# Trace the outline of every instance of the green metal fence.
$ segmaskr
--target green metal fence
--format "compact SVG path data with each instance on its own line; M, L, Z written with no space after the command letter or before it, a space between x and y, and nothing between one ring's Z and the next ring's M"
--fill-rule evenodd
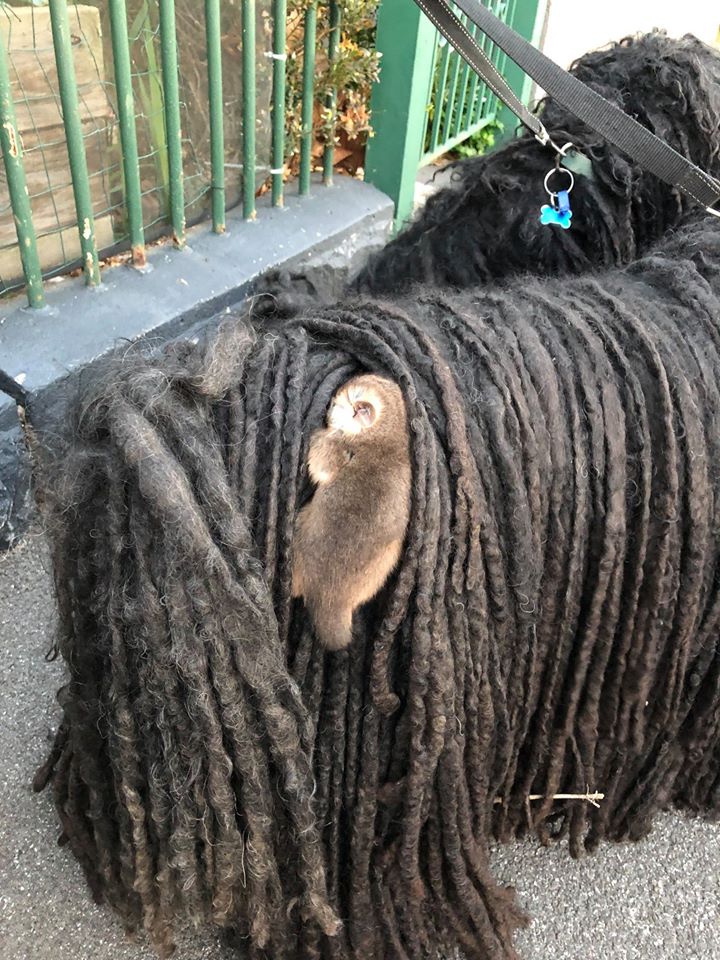
M328 136L321 156L314 148L318 126L331 126L336 110L334 66L341 54L342 4L336 0L313 0L291 8L285 0L125 0L48 0L0 2L0 138L5 174L0 186L0 293L25 284L31 307L44 305L43 281L76 265L91 286L100 282L100 257L128 249L135 266L144 267L146 243L169 230L178 249L185 244L186 225L208 216L216 233L225 231L225 210L240 202L245 218L254 220L257 189L267 181L273 206L281 205L286 189L309 193L312 169L318 168L326 185L333 179L334 139ZM408 210L408 192L420 162L461 141L495 116L497 104L409 0L383 0L378 16L377 42L384 56L382 77L374 96L376 134L367 151L366 176L394 197L400 217ZM290 105L299 118L298 144L286 144L287 25L300 17L302 28L302 103ZM499 14L512 21L518 8L535 10L537 0L489 0ZM286 163L289 149L298 150L297 181L288 187ZM328 78L317 104L318 69Z
M423 154L420 163L426 163L452 149L494 120L500 105L496 97L442 37L438 33L435 46L432 88L427 112ZM460 13L460 19L485 53L503 73L507 57L471 23L468 27L467 17ZM512 23L515 0L491 0L487 5L501 19Z
M512 122L504 107L430 24L412 0L384 0L378 19L377 45L382 54L383 73L373 92L372 109L374 136L368 144L365 176L395 200L397 221L402 223L412 212L414 191L418 167L449 151L490 123L501 121L509 126ZM497 15L528 39L533 39L538 19L539 0L481 0ZM520 97L526 101L530 90L524 74L471 23L468 30ZM465 25L468 19L455 7Z
M0 2L0 145L3 151L4 176L0 175L0 293L25 285L32 306L43 305L43 280L78 266L90 285L100 282L99 257L130 249L135 266L146 264L145 243L170 230L176 247L185 243L186 225L211 215L215 232L223 232L226 208L242 201L247 218L254 218L256 191L268 177L272 179L272 203L283 204L285 25L284 0L257 4L252 0L90 0L84 3L52 0L48 3ZM303 161L303 182L309 181L310 154ZM307 82L311 104L313 74Z
M76 4L61 0L30 5L18 1L0 4L0 125L4 133L5 178L0 184L0 291L12 290L26 280L33 305L42 303L42 279L79 265L92 285L99 282L99 255L130 247L135 264L145 263L144 243L161 233L171 218L178 241L182 242L183 203L188 220L199 220L209 207L210 181L210 138L206 129L218 115L187 108L194 100L211 101L218 72L209 54L218 54L218 23L212 21L213 5L207 4L207 23L198 15L196 0L178 0L178 10L164 0L103 0ZM226 152L226 161L237 168L240 145L239 77L225 95L225 126L238 146ZM225 31L239 14L239 0L223 0ZM240 174L231 177L231 197L239 192ZM23 170L24 184L9 171L8 163ZM226 57L220 73L229 74L234 56ZM24 226L19 241L14 235L18 214ZM176 47L174 40L176 18L183 36ZM173 57L179 54L181 62L180 83ZM268 114L270 90L261 106Z

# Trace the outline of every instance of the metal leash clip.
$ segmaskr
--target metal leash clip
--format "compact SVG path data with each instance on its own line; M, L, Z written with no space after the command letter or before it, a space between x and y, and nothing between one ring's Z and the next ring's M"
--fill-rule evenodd
M534 134L536 140L543 146L550 146L556 153L556 157L563 158L569 150L574 149L574 145L569 142L560 147L555 143L542 123L538 120L540 127L540 131Z
M567 142L562 148L554 146L556 150L555 166L546 175L544 181L544 187L550 199L550 203L542 206L540 212L540 223L559 226L563 229L570 229L572 218L569 195L574 186L574 176L572 172L560 163L574 144ZM569 182L564 189L552 190L550 184L551 177L561 175L569 176ZM552 142L548 136L548 142Z

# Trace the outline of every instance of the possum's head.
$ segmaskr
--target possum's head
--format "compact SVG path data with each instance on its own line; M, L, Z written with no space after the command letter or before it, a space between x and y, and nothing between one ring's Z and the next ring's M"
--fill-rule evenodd
M334 396L328 415L328 426L347 435L357 437L366 432L381 432L381 428L390 427L390 421L397 424L398 418L405 422L405 414L403 397L398 385L389 379L371 374L364 374L349 380Z

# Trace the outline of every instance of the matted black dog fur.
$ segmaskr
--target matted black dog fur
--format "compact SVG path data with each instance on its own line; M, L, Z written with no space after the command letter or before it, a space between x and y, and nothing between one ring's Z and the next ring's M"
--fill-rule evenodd
M488 864L488 841L533 830L542 838L566 834L574 855L604 839L640 839L651 827L654 812L673 804L716 816L720 805L720 222L710 218L689 223L634 265L560 283L533 278L457 293L422 287L407 299L380 302L358 298L275 324L236 318L204 345L184 344L149 358L133 350L76 404L72 448L45 485L60 618L58 647L70 674L59 698L64 716L53 752L35 785L51 784L62 829L97 898L109 901L130 929L144 928L163 955L172 949L174 927L184 915L237 931L239 955L277 959L418 960L461 952L470 960L515 958L512 933L523 918L512 891L498 887ZM316 641L301 603L291 599L291 542L297 509L310 494L305 467L308 443L338 385L363 368L394 378L403 388L410 420L413 473L411 521L400 567L382 595L357 616L350 650L328 656ZM599 807L553 795L603 792ZM529 793L547 798L528 807Z
M485 156L458 162L453 169L451 184L430 197L415 220L369 262L352 284L357 290L378 295L401 291L416 282L464 287L521 272L561 275L629 262L658 240L686 211L690 203L675 190L648 173L549 98L540 109L543 122L556 143L572 142L592 164L592 177L577 174L571 195L572 227L567 230L539 223L539 209L548 199L543 187L544 176L554 166L554 153L526 133ZM643 124L706 172L720 177L720 54L691 36L677 41L657 32L627 39L604 50L583 55L571 68L571 73ZM560 177L552 185L566 185L567 179Z

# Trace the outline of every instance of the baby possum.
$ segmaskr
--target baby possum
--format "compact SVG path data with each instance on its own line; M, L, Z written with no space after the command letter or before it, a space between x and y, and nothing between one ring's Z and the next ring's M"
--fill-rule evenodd
M381 376L366 373L349 380L333 397L325 428L316 431L311 440L308 458L309 477L318 485L313 496L297 516L293 547L293 597L303 597L320 641L330 650L341 650L351 642L353 611L378 593L400 558L410 513L411 475L409 433L404 399L397 384Z

